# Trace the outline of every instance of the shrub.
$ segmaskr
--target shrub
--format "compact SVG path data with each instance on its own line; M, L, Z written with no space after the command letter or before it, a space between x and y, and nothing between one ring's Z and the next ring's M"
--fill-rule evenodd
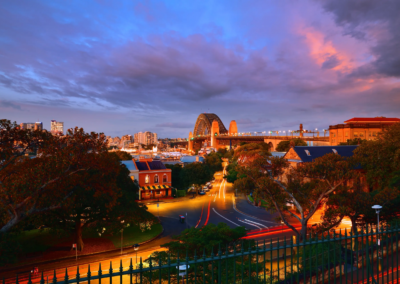
M184 190L177 190L176 197L185 197L186 195L186 191Z

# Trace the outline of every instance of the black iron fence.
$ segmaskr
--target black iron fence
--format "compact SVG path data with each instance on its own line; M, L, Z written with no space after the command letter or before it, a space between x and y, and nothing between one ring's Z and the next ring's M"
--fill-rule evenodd
M77 267L73 274L69 273L67 268L62 275L55 272L50 279L42 274L33 280L31 275L27 278L16 277L16 283L142 283L268 283L272 284L301 283L397 283L399 279L399 238L400 228L396 227L387 227L378 233L371 228L366 228L361 232L354 233L346 230L336 233L310 236L300 243L292 238L285 238L274 241L254 241L244 240L235 244L205 249L201 252L195 251L189 251L173 254L165 252L157 252L144 261L141 257L137 264L131 258L129 267L123 267L121 259L120 267L95 267L91 266Z

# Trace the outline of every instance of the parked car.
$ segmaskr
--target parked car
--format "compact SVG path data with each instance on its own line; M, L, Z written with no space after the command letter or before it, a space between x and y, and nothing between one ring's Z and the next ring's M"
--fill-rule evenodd
M209 182L205 184L207 185L206 186L210 189L214 186L211 184L213 183Z
M205 185L202 190L205 191L209 191L209 187L206 185Z
M200 195L205 195L206 193L206 192L202 190L197 193Z

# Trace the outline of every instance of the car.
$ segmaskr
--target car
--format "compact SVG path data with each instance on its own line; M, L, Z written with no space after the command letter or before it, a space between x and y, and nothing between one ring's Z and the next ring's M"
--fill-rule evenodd
M200 195L205 195L206 193L206 192L202 190L197 193Z
M206 185L205 185L202 190L205 191L209 191L209 187Z

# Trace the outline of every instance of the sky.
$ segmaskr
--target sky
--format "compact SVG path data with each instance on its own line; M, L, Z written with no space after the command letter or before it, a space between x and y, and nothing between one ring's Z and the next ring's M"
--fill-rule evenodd
M113 137L144 131L157 132L159 137L187 137L194 127L198 114L206 112L217 114L228 129L231 119L237 122L239 132L249 131L296 130L301 122L305 129L322 129L354 117L400 117L400 1L396 0L259 0L229 0L117 1L99 0L58 1L15 0L0 2L0 117L19 123L41 121L46 129L50 129L50 120L64 121L64 128L83 127L86 131L102 132Z

